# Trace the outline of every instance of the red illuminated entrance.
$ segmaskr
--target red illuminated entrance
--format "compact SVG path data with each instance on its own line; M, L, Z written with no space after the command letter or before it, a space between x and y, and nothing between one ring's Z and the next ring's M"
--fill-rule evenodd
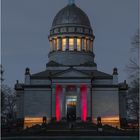
M79 110L81 109L81 120L85 122L87 117L87 86L85 85L81 85L80 90L80 103L81 101L80 105L81 103L81 108L79 108ZM56 113L56 120L58 123L61 119L61 110L62 112L61 107L62 109L61 105L62 104L62 106L64 106L66 105L61 103L63 101L61 100L62 96L61 97L62 93L62 87L59 85L57 85L56 88L56 111L55 109Z

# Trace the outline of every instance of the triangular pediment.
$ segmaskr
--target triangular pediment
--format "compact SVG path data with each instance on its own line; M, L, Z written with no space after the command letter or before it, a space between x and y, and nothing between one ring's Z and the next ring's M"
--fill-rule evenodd
M58 73L53 76L56 77L71 77L69 78L74 77L80 77L78 78L82 77L80 78L85 77L90 77L88 74L83 72L79 70L73 69L75 68L72 68L68 69L64 71Z

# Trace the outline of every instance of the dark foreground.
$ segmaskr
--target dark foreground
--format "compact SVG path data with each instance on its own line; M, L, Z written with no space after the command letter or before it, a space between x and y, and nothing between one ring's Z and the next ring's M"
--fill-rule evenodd
M117 128L112 127L107 125L102 126L102 131L99 131L98 126L94 124L88 123L75 123L74 125L70 125L66 123L50 123L52 124L47 124L37 125L30 128L24 129L17 129L19 128L11 129L2 129L2 139L8 140L34 140L32 139L39 140L72 140L96 140L136 140L140 139L138 137L139 133L138 129L136 130L124 130Z
M39 140L72 140L70 139L75 140L139 140L139 138L135 136L94 136L82 137L78 136L80 137L70 137L66 136L68 137L6 137L1 139L4 140L34 140L32 139Z

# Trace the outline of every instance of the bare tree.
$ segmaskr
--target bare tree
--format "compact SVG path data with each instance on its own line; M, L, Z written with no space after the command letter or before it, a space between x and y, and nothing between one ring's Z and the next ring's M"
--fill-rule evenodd
M4 84L3 83L4 79L3 77L4 71L2 67L1 65L1 111L2 123L4 122L2 121L7 122L11 121L15 119L16 105L16 97L15 90Z
M137 120L138 123L139 119L139 73L140 69L138 61L139 49L139 44L140 46L139 41L140 43L139 29L138 31L134 37L132 42L132 46L131 51L135 53L135 56L130 58L130 61L128 66L127 67L128 72L130 81L130 87L128 93L128 113L129 117Z

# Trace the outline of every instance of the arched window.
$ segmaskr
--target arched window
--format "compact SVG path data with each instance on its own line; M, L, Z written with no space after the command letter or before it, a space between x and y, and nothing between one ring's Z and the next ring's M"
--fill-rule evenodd
M81 39L79 37L77 40L77 51L81 51Z
M65 51L66 49L66 38L63 38L62 41L62 51Z
M70 38L69 41L69 50L72 51L74 50L74 38Z

